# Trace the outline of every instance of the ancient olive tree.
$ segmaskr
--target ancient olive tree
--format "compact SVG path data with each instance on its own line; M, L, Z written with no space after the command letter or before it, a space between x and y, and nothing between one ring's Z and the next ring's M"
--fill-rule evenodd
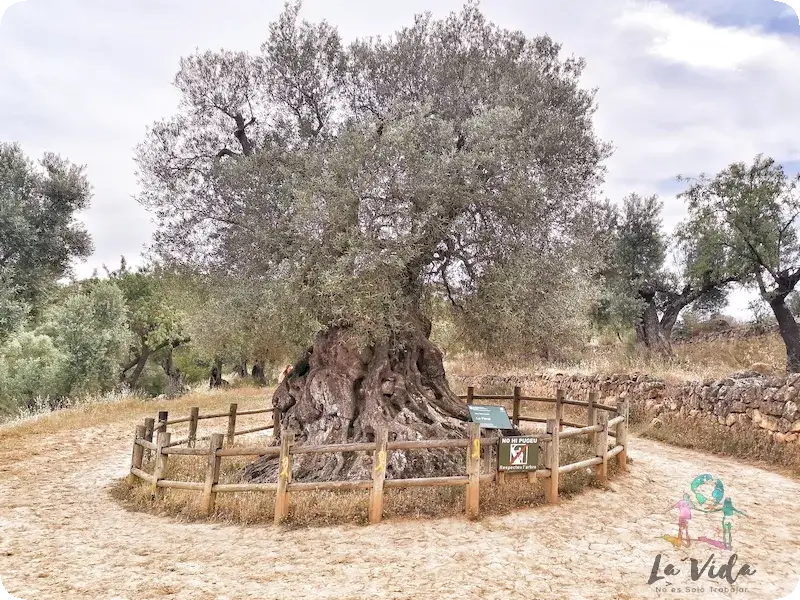
M684 178L691 184L681 196L687 199L690 216L686 227L695 238L700 230L709 242L729 253L743 277L743 282L757 288L763 300L769 304L776 318L787 353L787 368L790 373L800 372L800 328L787 303L787 299L800 281L800 240L798 236L798 216L800 212L800 196L797 188L800 177L791 177L772 159L758 154L752 164L733 163L712 178L702 175L695 179Z
M608 232L614 243L604 273L607 284L606 294L598 310L598 318L606 322L633 324L638 342L648 349L664 355L670 355L672 332L680 314L685 308L695 305L708 309L724 304L728 290L727 286L741 277L727 250L716 244L710 232L699 223L689 222L680 224L674 236L670 236L664 231L661 216L663 204L656 196L646 197L632 194L623 199L622 207L612 209L613 218ZM672 249L674 258L672 267L667 264L667 256Z
M84 229L75 219L75 214L89 205L90 187L81 168L54 154L46 153L38 166L28 159L17 144L0 143L0 341L21 324L31 312L35 315L40 313L46 294L55 287L57 280L69 272L71 261L76 258L84 258L92 252L90 238Z
M560 46L545 35L531 39L488 22L474 3L440 21L424 14L388 39L357 40L346 47L330 24L299 21L299 5L290 5L270 28L260 56L228 52L198 54L184 60L175 82L184 95L179 115L155 125L137 154L144 188L141 200L163 219L155 244L165 259L193 264L195 268L230 274L274 288L279 318L300 319L318 334L272 399L285 424L306 444L370 440L379 426L402 438L462 437L467 410L448 387L440 351L431 342L427 298L441 292L473 317L485 307L470 300L478 295L502 293L504 280L530 266L552 273L571 271L574 239L571 225L594 194L608 149L593 132L594 93L579 86L583 60L560 57ZM369 465L362 456L301 455L294 476L300 479L365 476ZM452 473L459 467L452 453L432 451L410 455L395 453L388 466L389 477L406 477L429 472ZM261 481L275 476L276 462L264 459L249 468L246 476ZM510 302L483 317L500 323L527 307Z

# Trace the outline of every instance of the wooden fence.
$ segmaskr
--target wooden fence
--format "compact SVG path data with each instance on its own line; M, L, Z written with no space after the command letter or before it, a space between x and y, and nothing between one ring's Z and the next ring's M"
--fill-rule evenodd
M319 445L295 445L293 432L284 430L280 446L235 446L236 436L267 430L280 430L279 414L271 409L240 411L235 403L226 412L201 416L197 407L192 408L190 416L169 421L167 412L160 412L157 419L148 419L136 428L129 477L131 484L139 478L151 486L153 500L161 499L167 489L193 490L202 493L202 507L205 514L214 512L217 493L268 492L276 494L274 521L279 524L288 518L290 493L313 490L370 490L369 519L371 523L379 522L383 514L383 489L440 486L465 486L466 515L472 519L479 515L479 487L484 483L504 484L506 476L519 475L496 471L492 459L496 454L500 436L491 430L482 430L479 423L467 423L469 436L465 439L407 440L388 441L388 430L377 430L374 442ZM470 403L477 401L513 401L512 421L516 426L521 422L545 423L547 432L534 434L539 440L544 459L544 467L524 474L530 483L543 480L546 502L553 504L559 503L559 475L594 466L596 479L604 483L608 478L608 460L615 457L620 467L626 471L628 439L628 403L622 400L616 408L598 403L598 392L590 392L587 402L567 399L563 390L558 390L555 398L521 396L520 387L515 387L512 395L476 395L472 386L461 398ZM295 482L291 480L293 455L312 453L366 452L373 452L372 479L316 482ZM461 476L385 479L388 453L394 451L444 448L466 450L466 473ZM235 456L279 456L279 475L276 483L218 483L222 458ZM207 456L204 482L171 481L164 478L168 461L177 456ZM586 435L594 455L577 463L560 465L560 440ZM528 402L554 404L554 417L546 419L521 415L521 405ZM270 425L242 430L236 430L237 416L273 413ZM227 434L215 433L197 438L198 421L227 418ZM585 407L587 416L585 424L564 421L563 406ZM168 426L189 422L189 437L173 441ZM154 456L152 474L143 469L145 460L152 452ZM204 449L195 446L201 440L210 442ZM609 438L614 438L614 446L609 448ZM481 463L489 473L481 473Z

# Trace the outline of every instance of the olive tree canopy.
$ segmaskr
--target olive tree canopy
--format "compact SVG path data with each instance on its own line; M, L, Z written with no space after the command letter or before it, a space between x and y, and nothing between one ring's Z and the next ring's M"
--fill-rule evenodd
M476 296L504 294L500 281L534 265L554 284L587 267L578 260L587 255L586 238L575 234L574 224L593 199L609 149L593 132L594 92L580 87L583 60L561 57L560 46L546 35L533 38L490 24L472 1L459 12L437 21L425 13L389 38L360 39L346 45L331 24L300 21L298 4L289 5L270 28L260 55L226 51L200 53L184 59L175 81L183 96L178 114L153 126L137 154L143 192L139 199L162 219L155 246L165 259L193 265L196 269L247 278L280 289L281 311L303 313L320 333L295 373L280 386L274 400L286 424L310 441L370 439L377 427L386 426L402 437L461 436L466 410L446 385L440 352L428 340L430 328L425 299L432 293L444 294L464 316L482 311L485 322L509 316L472 301ZM360 459L314 465L310 454L300 467L299 477L361 472ZM400 475L428 469L448 471L448 461L434 452L412 468L400 455L388 471ZM256 479L271 476L274 465L264 460L249 474ZM512 305L507 310L525 311L527 305Z

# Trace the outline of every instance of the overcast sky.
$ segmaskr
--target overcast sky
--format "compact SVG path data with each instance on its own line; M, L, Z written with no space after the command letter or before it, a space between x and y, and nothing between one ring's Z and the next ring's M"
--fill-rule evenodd
M596 126L600 137L615 144L603 193L614 201L631 192L660 194L665 204L665 225L672 228L684 213L674 176L716 172L734 160L750 161L759 151L774 157L794 173L800 169L800 23L792 7L774 0L557 0L483 0L482 9L495 23L533 35L547 33L564 46L564 52L586 58L585 86L599 88ZM5 10L0 27L0 140L19 142L28 155L38 158L45 151L55 151L85 166L95 192L90 209L82 215L97 248L93 256L75 269L80 277L103 265L117 266L121 255L135 265L153 230L150 216L132 199L137 189L133 151L150 123L173 113L179 99L171 83L181 57L198 49L240 49L257 51L284 2L273 0L134 0L23 0ZM414 13L430 10L437 18L461 7L461 0L405 0L399 3L362 0L304 0L302 16L310 20L325 19L337 26L344 39L388 33L412 22ZM744 316L747 294L736 292L729 311Z

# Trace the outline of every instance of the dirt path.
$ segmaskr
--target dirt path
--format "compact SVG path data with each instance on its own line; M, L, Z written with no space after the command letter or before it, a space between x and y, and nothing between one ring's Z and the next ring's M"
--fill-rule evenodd
M424 522L388 522L372 527L337 527L287 531L275 536L272 528L176 523L168 519L129 513L117 506L104 489L111 480L124 474L129 461L129 423L50 435L12 453L0 453L0 576L8 592L25 600L61 598L103 600L167 598L193 600L300 598L360 599L390 598L527 599L752 598L772 600L789 595L800 579L800 516L797 509L800 484L763 470L634 438L630 474L614 482L610 491L592 490L560 506L523 510L508 516L487 518L476 524L458 519ZM712 553L711 547L697 542L688 553L674 548L660 536L675 532L676 512L668 510L695 475L706 471L723 479L738 507L750 516L736 520L733 539L738 558L735 572L747 561L757 573L740 577L735 585L748 590L722 594L711 589L727 586L704 577L693 584L684 557L693 556L704 562ZM647 582L657 554L663 553L661 573L669 561L682 572L650 586ZM727 561L731 553L715 550L717 568ZM665 580L681 591L655 591ZM686 592L688 585L703 589L702 593ZM691 526L700 528L697 514Z

